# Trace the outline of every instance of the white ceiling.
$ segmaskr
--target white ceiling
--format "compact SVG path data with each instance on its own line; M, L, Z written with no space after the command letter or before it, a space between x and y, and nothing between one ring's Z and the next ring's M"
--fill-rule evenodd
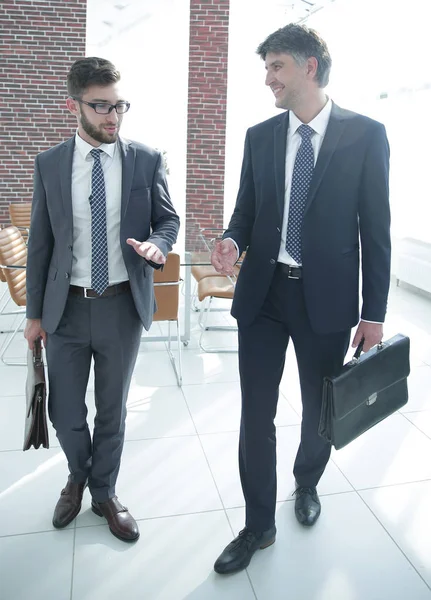
M109 43L113 38L125 34L142 22L151 18L155 12L160 13L163 4L165 17L169 18L169 10L172 0L88 0L87 4L88 32L88 45L94 47L102 47ZM254 0L265 6L265 11L273 11L282 17L285 22L299 22L305 19L312 13L334 0ZM250 0L234 0L244 2L244 10L246 10Z

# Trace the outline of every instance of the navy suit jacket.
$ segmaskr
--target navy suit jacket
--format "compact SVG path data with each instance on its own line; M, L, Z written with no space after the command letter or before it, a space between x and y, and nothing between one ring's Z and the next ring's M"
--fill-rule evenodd
M72 163L76 137L72 138L38 155L35 164L34 189L27 266L27 318L42 319L42 328L51 334L56 330L64 311L69 289L72 266L73 223L72 204ZM135 252L125 241L129 237L154 243L166 256L176 241L179 225L179 219L170 200L161 153L145 145L125 140L120 140L122 164L122 180L120 237L121 249L129 277L131 289L136 308L145 328L149 329L155 309L152 266Z
M361 316L364 320L384 322L390 278L390 219L388 182L389 174L389 147L384 126L370 118L342 109L333 103L330 119L315 167L304 214L302 232L302 260L305 303L312 328L316 333L323 334L351 329L359 321L359 270L362 263L362 307ZM285 112L247 130L239 191L234 212L224 236L235 239L241 253L247 248L246 257L240 271L232 307L232 315L246 325L254 320L263 304L273 277L279 252L285 197L285 162L289 113Z

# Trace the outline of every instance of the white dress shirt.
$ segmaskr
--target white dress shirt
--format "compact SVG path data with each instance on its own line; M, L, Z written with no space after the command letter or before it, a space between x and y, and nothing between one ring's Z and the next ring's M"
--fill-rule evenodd
M287 146L285 166L285 199L282 228L281 233L281 240L278 261L291 265L298 266L298 263L290 256L286 250L286 238L290 203L291 185L294 166L297 153L301 143L301 137L297 130L299 126L303 124L291 110L289 113L289 123L287 135ZM332 102L329 98L327 103L318 115L308 124L315 132L311 137L311 142L314 154L314 164L316 164L318 156L326 131L330 117L332 106Z
M95 148L80 137L77 132L75 138L75 145L72 169L72 199L73 221L73 258L70 284L82 287L91 287L91 213L89 199L91 192L91 179L94 160L89 151ZM109 281L109 286L129 279L126 267L123 259L120 241L122 172L121 153L117 143L111 144L101 144L98 148L103 151L101 155L101 162L105 180Z

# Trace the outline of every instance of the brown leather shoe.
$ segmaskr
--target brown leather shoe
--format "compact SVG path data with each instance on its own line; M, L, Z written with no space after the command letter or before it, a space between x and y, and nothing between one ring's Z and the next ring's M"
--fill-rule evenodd
M69 475L68 481L65 487L62 491L59 499L55 508L52 522L54 527L59 528L64 528L80 513L81 508L83 493L87 483L73 483Z
M99 516L104 516L107 520L111 533L122 541L132 542L137 540L140 534L136 521L128 511L128 509L121 504L116 496L104 503L99 503L93 500L91 506L93 512Z

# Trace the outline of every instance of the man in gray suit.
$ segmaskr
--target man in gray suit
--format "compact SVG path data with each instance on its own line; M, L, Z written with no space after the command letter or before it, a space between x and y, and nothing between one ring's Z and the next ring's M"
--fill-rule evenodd
M118 138L123 115L131 107L119 90L120 74L111 62L100 58L86 58L74 62L68 75L68 110L77 117L77 133L72 138L38 155L35 162L34 190L27 270L27 322L25 333L30 349L38 336L42 337L46 350L49 380L49 415L67 459L70 473L54 512L53 525L58 528L66 527L79 513L84 489L88 485L92 498L92 511L107 519L111 532L123 541L133 541L139 538L139 530L135 520L117 498L115 490L124 440L127 396L140 342L142 327L150 328L155 307L152 269L161 267L177 237L180 222L170 200L161 153L146 146ZM92 358L94 362L96 416L92 440L88 429L85 397Z

